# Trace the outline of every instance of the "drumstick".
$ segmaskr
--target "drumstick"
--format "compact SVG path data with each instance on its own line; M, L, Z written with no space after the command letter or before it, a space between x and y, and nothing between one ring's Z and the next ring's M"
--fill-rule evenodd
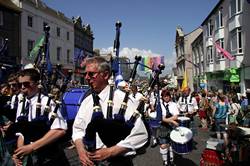
M184 132L180 129L182 128L176 128L178 132L179 132L181 136L184 136Z

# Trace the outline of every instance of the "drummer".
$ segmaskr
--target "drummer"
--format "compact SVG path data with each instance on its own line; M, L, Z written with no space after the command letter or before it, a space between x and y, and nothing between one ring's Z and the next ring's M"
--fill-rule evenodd
M166 89L164 89L161 94L162 100L161 99L162 117L162 123L159 130L159 136L158 134L159 139L160 149L160 153L162 156L163 161L163 165L173 164L173 152L172 148L170 144L170 132L172 131L173 127L177 127L178 125L177 120L179 112L177 106L177 104L172 101L170 92ZM168 160L168 156L170 157ZM169 156L168 154L169 152Z
M189 117L192 122L193 120L193 116L197 113L198 107L197 102L195 98L195 97L190 95L190 91L191 91L189 87L187 87L183 89L183 93L181 97L179 99L177 103L179 111L180 111L180 114L185 116Z

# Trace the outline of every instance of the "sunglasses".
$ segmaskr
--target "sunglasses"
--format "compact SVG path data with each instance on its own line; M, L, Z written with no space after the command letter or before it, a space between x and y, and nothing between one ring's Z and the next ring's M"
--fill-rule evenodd
M9 84L9 87L17 87L18 85L18 83L13 83Z
M87 75L91 78L92 78L96 77L98 73L101 73L99 72L84 72L83 75L85 78Z
M19 88L26 87L24 88L29 88L31 86L31 82L27 82L29 81L25 82L19 82L18 84Z

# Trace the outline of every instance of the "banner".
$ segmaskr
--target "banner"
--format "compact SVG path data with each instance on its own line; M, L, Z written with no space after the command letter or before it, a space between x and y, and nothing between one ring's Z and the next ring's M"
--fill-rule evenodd
M31 58L36 56L38 53L41 46L43 46L44 41L45 37L43 34L42 38L41 36L39 40L37 40L37 43L36 41L35 45L28 56L29 59L31 59Z
M184 78L182 82L181 90L183 91L184 89L188 87L188 81L186 69L184 73Z
M142 64L139 69L141 70L139 71L149 71L150 69L149 68L151 68L154 70L157 70L158 69L158 65L160 64L164 64L164 56L157 56L153 57L147 56L148 57L143 57L142 60L143 66ZM144 65L145 65L144 67L143 64ZM146 68L148 67L150 67L148 68ZM145 66L148 66L146 67Z
M222 48L219 44L215 43L216 51L219 53L225 55L223 56L230 60L235 60L235 56L234 58L229 52Z

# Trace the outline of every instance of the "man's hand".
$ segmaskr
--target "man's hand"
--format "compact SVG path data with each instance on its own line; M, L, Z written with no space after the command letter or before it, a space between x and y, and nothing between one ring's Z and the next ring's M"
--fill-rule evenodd
M82 139L77 139L76 141L75 139L75 143L74 141L76 147L79 158L80 161L83 166L94 166L94 164L91 160L89 156L89 153L85 150L84 145L82 141Z
M79 159L83 166L94 166L94 164L91 160L89 156L87 151L83 151L79 152L78 150Z
M22 166L23 165L22 160L23 159L19 158L15 153L12 157L13 160L15 165L18 166Z
M19 157L19 158L25 156L23 155L27 155L31 153L32 153L33 149L32 144L27 144L29 145L25 145L20 147L15 150L14 154Z
M112 153L111 148L104 148L100 149L92 153L89 153L89 158L93 161L100 161L105 160L111 157L112 155Z

